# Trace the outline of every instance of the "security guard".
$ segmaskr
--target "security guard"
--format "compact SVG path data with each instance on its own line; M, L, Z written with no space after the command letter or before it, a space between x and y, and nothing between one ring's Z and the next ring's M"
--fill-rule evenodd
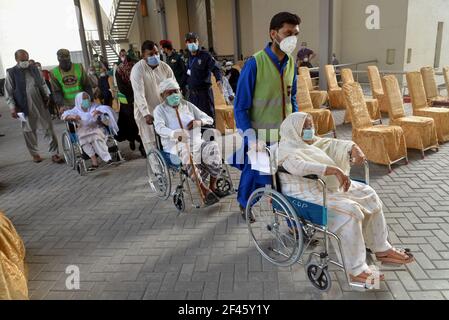
M51 84L53 91L55 102L60 112L64 110L64 109L73 108L75 104L74 101L77 94L81 92L87 92L93 100L94 96L92 90L92 86L88 77L82 65L76 63L72 63L69 50L62 49L57 52L59 66L53 69L50 74L51 78Z
M166 62L172 69L174 73L176 79L181 89L183 95L186 96L186 83L187 77L186 70L186 66L181 55L173 49L172 41L166 40L161 42L161 46L166 58Z
M218 85L221 87L222 74L216 65L216 61L209 52L199 49L199 36L195 33L191 32L186 35L186 43L189 53L189 57L187 67L187 74L188 78L187 82L189 90L189 101L215 120L215 109L211 78L211 73L214 73Z

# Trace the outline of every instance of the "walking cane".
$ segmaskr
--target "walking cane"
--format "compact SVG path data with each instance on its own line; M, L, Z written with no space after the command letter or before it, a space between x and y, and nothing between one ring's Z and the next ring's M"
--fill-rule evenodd
M203 207L205 204L205 196L202 191L201 188L197 171L196 170L196 166L194 165L192 153L190 152L190 148L188 144L188 142L185 142L186 146L188 149L190 160L191 165L194 173L195 182L200 195L201 200ZM177 119L181 129L185 130L180 117L178 107L175 107L175 108Z

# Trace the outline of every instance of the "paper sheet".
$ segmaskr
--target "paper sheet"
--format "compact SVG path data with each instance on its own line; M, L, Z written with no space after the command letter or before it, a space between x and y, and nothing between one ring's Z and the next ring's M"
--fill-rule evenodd
M27 122L27 120L24 113L20 112L21 113L17 113L17 114L19 118L18 120L20 120L22 122Z
M267 153L265 152L257 152L256 150L252 150L248 152L248 156L251 164L252 170L253 170L268 174L271 174L270 165L270 159Z

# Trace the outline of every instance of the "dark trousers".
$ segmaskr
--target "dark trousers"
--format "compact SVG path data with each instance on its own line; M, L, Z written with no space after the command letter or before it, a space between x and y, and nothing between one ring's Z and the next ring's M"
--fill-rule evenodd
M189 101L209 116L213 118L215 123L215 112L214 97L212 88L208 88L210 89L199 89L201 90L194 89L190 90L190 92Z
M0 96L4 96L4 91L5 79L0 79Z

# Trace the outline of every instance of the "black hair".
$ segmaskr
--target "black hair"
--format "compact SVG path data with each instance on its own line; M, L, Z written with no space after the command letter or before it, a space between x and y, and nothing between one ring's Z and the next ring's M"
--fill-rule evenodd
M283 24L300 25L301 23L301 19L298 15L287 12L280 12L273 17L270 24L270 31L274 30L278 31L285 25Z
M27 53L25 54L29 55L27 51L23 49L20 49L16 51L15 54L15 59L17 59L19 54L23 53Z
M122 49L121 48L120 53L125 52L125 53L128 52L124 49Z
M173 46L172 43L166 42L162 44L162 48L169 50L173 50Z
M153 50L156 46L155 42L154 41L146 40L142 45L142 53L146 52L145 51L145 50L149 50L149 51Z

